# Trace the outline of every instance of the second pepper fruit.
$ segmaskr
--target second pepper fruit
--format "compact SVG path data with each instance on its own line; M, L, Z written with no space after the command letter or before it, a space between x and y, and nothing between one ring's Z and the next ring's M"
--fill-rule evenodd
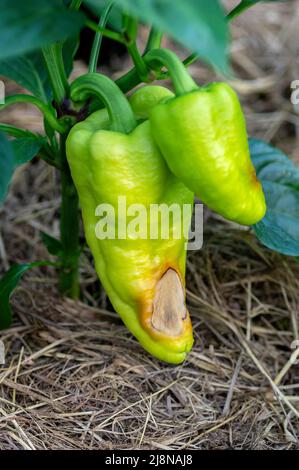
M259 221L265 214L266 208L265 198L261 184L257 178L250 156L244 116L237 95L230 86L225 83L213 83L199 89L187 72L184 66L173 52L165 49L159 49L149 52L145 57L147 62L154 65L159 62L168 67L177 96L168 98L153 108L150 114L150 122L154 138L171 171L210 208L227 219L246 225L252 225Z

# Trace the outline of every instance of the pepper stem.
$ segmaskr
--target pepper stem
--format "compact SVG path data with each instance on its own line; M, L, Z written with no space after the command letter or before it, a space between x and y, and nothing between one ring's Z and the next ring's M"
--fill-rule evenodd
M131 107L127 99L117 85L109 78L101 74L95 73L88 73L77 78L71 85L70 91L71 99L74 101L85 101L92 95L99 97L107 109L110 120L110 129L116 131L128 134L135 128L137 124Z
M79 295L78 262L80 253L79 234L79 205L77 192L71 177L70 171L65 152L65 144L66 136L65 134L60 137L61 177L61 191L62 197L60 223L60 236L63 249L61 256L61 264L59 276L59 283L60 291L73 299L77 299Z
M89 72L96 72L100 49L101 47L103 35L103 34L99 31L95 33L90 59L89 66ZM114 1L112 0L105 7L101 15L101 17L99 23L99 27L105 28L107 22L109 17L109 15L113 6Z
M195 90L199 87L197 85L187 71L184 65L176 54L170 50L161 48L150 51L144 56L144 60L149 66L155 70L158 67L164 66L167 68L173 84L176 95L181 95Z

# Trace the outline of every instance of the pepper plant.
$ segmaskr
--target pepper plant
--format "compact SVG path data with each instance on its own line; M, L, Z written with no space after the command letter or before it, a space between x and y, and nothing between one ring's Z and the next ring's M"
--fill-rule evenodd
M41 234L49 252L57 257L57 262L42 261L12 266L0 282L0 328L6 328L11 324L10 296L22 275L33 266L52 264L58 268L61 293L77 299L80 291L78 272L79 259L82 248L79 241L80 202L87 241L94 256L97 272L115 308L129 328L149 352L168 362L181 362L192 345L191 322L185 305L184 278L186 254L181 242L174 244L121 242L105 243L97 241L94 234L94 210L97 203L113 199L113 194L130 193L132 186L136 188L134 197L149 203L164 200L177 202L192 201L194 192L211 208L228 219L252 226L255 234L264 245L283 254L299 256L299 170L283 153L264 142L247 138L244 118L237 96L227 84L221 83L198 88L186 68L197 60L203 61L225 77L231 75L227 54L230 22L245 10L257 4L260 0L241 0L232 11L226 12L219 1L191 0L34 0L12 2L1 0L0 35L0 74L17 82L30 93L6 96L0 110L18 103L26 102L38 108L43 116L44 134L40 135L5 123L0 123L0 199L4 201L14 169L37 156L56 168L60 175L61 186L60 239L55 239L48 234ZM101 44L103 36L125 45L132 60L132 68L114 81L99 73ZM70 77L83 26L95 32L90 54L88 73L71 82ZM182 62L172 51L161 48L163 34L175 39L191 53ZM144 50L138 49L137 40L141 22L148 27L148 39ZM175 95L164 87L153 86L155 81L171 78ZM131 95L130 103L125 95L141 84L147 85ZM159 260L157 265L149 264L149 259Z

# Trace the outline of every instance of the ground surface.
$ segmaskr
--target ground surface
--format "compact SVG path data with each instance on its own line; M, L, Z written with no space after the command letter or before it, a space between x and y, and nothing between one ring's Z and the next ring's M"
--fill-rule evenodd
M89 251L85 250L82 256L80 269L84 302L74 302L60 297L57 291L57 276L52 268L40 268L27 274L13 297L14 327L0 334L7 351L7 363L0 370L0 449L102 449L111 448L192 449L223 448L246 449L299 449L299 367L290 363L292 341L298 339L299 279L299 265L296 260L278 255L260 246L251 233L224 222L206 211L204 246L201 252L192 252L188 258L187 285L188 303L194 326L195 345L186 362L178 367L164 365L146 354L128 332L111 308L95 277ZM299 163L297 131L298 117L290 102L290 81L299 77L299 1L276 5L260 5L234 22L232 51L233 65L238 80L234 82L245 108L250 134L270 141L286 151ZM40 240L40 230L58 236L59 204L59 187L57 175L40 161L18 171L5 206L0 209L0 270L5 271L11 263L49 258ZM39 116L26 106L20 111L8 111L5 119L23 127L39 128ZM215 77L204 67L198 64L191 67L192 74L201 83ZM83 65L77 64L77 74Z

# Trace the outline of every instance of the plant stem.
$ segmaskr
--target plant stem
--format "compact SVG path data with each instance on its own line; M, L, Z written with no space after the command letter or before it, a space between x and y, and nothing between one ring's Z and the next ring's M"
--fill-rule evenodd
M67 132L70 126L68 122L62 124L54 118L57 123L63 128L60 138L60 150L59 154L60 160L59 164L61 179L61 198L60 237L63 248L61 255L61 266L59 276L59 286L62 293L73 298L78 298L79 294L78 265L78 261L80 252L79 248L79 207L78 196L71 175L68 163L66 157L65 144ZM55 101L59 107L69 93L69 86L65 70L62 52L63 43L59 42L42 49L43 54L51 84ZM80 7L80 2L76 1L72 1L71 7L76 9ZM44 113L47 120L53 129L57 130L46 114ZM46 154L43 158L47 158Z
M80 7L82 3L82 0L72 0L70 5L69 8L70 9L75 10L79 10Z
M66 96L67 96L69 87L67 77L65 71L62 53L63 42L59 42L42 48L43 55L46 65L51 84L55 101L59 106L63 101Z
M183 60L183 65L184 63L185 67L187 67L193 63L198 59L198 55L197 53L193 53L188 56L188 57Z
M161 48L153 50L147 53L144 57L145 62L152 68L156 70L162 66L166 67L168 71L174 87L176 95L181 95L194 90L197 89L197 85L189 74L184 65L175 53L170 50Z
M129 91L136 86L141 83L141 81L136 71L136 68L134 67L127 72L116 80L117 85L121 88L121 90L125 93ZM160 48L160 43L159 32L154 30L152 27L149 37L148 42L145 49L144 54L157 47ZM245 5L245 0L244 0L231 11L226 17L228 21L232 20L246 9L254 5L247 3ZM200 58L196 53L192 53L183 60L183 64L187 67ZM167 79L169 76L169 72L162 72L156 79Z
M124 93L126 93L131 90L136 86L141 83L141 80L139 76L135 67L131 69L125 74L116 80L115 82L122 91Z
M128 42L127 47L128 51L132 59L135 66L136 71L139 77L141 82L147 82L149 81L148 77L149 73L149 71L142 57L139 52L135 41L133 41L129 43Z
M235 17L239 16L242 12L251 7L255 4L250 1L244 0L243 0L234 8L233 8L226 17L228 21L230 21L234 19Z
M121 34L117 32L107 29L98 25L92 21L88 20L85 23L85 25L94 31L100 33L104 36L121 43L125 45L125 40Z
M135 67L134 67L117 79L115 82L121 90L125 93L131 90L142 82L141 78L139 76ZM197 54L193 53L184 60L183 63L186 67L190 65L198 59ZM150 75L148 76L149 80L147 81L152 81L156 78L157 79L166 79L170 76L168 72L160 72L156 77L152 77L152 80L150 80Z
M195 53L193 53L183 60L182 62L185 67L187 67L196 61L200 57ZM159 80L164 80L169 78L170 76L169 72L167 71L163 72L161 72L157 75L156 79Z
M99 54L101 46L103 35L101 32L96 32L92 48L89 64L89 72L96 72ZM106 25L109 15L110 12L114 2L113 0L107 4L103 11L98 25L100 28L104 28Z
M104 75L97 73L89 73L77 78L71 85L71 99L74 101L83 101L92 96L97 96L102 101L108 112L110 121L110 130L117 131L124 133L130 133L137 125L133 112L127 99L113 80Z
M153 26L150 31L146 46L144 51L144 55L145 54L151 50L154 49L160 48L163 36L163 33L155 28Z
M60 139L61 174L61 191L62 197L60 223L60 237L63 248L63 252L61 256L61 266L59 284L61 292L75 299L79 297L78 261L80 252L79 237L79 205L77 192L72 179L65 152L65 144L66 136L62 135Z
M138 49L137 44L138 22L135 18L129 15L125 14L123 17L124 33L125 44L131 57L137 72L142 82L147 82L149 81L148 77L149 71Z

